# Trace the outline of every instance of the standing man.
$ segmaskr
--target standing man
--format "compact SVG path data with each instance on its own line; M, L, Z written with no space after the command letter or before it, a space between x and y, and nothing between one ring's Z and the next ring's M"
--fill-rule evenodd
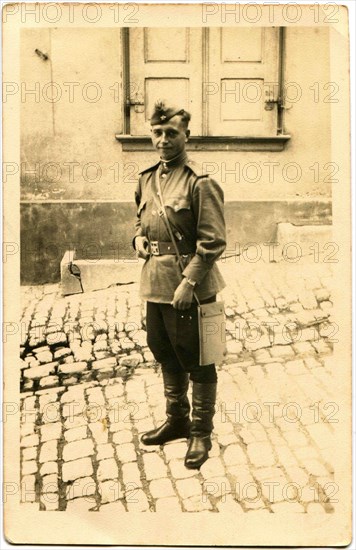
M167 419L163 425L143 435L142 442L146 445L162 445L177 438L189 438L189 446L185 460L185 466L190 469L198 469L207 459L210 448L216 397L217 379L215 364L199 367L199 342L197 308L192 295L195 291L201 303L216 301L216 294L224 288L225 284L215 262L225 249L225 226L223 208L223 192L219 185L195 163L187 158L185 147L190 135L189 128L190 114L183 109L168 106L163 102L157 102L150 121L152 142L160 157L160 162L141 172L135 198L138 209L134 245L137 255L145 260L141 276L141 297L147 301L147 342L156 360L161 364L163 377ZM182 272L161 212L159 197L159 188L163 191L161 195L184 265ZM190 406L187 394L189 379L193 381L192 406L192 422L189 415Z

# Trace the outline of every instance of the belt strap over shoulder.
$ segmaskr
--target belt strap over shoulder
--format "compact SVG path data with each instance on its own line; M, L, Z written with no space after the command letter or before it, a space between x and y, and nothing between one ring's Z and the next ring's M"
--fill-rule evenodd
M152 176L152 187L154 199L157 204L158 200L157 202L156 192L161 206L161 211L162 217L167 228L170 238L178 259L182 272L184 271L184 264L178 246L178 244L175 238L167 215L162 195L162 191L161 186L159 180L156 176L156 172L154 172ZM196 302L198 306L200 306L200 302L195 291L193 295Z

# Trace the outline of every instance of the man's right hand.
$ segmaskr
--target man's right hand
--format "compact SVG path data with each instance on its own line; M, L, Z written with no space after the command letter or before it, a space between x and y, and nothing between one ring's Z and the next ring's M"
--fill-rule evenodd
M147 238L148 237L141 236L137 236L134 241L135 245L135 249L139 258L142 258L146 260L150 255L148 250L149 248L149 242Z

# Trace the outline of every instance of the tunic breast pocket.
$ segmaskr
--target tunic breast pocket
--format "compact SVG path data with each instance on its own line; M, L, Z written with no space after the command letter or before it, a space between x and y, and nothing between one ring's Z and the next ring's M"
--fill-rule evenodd
M165 200L165 205L167 208L167 213L170 218L173 222L184 223L182 224L191 222L192 218L192 212L189 198L183 197L170 197Z
M165 205L167 209L167 214L172 222L175 226L181 229L188 229L192 223L193 219L191 208L190 200L185 197L172 197L165 199Z
M173 210L174 212L178 212L182 210L190 210L191 208L189 199L185 197L172 197L165 199L165 206L166 206Z

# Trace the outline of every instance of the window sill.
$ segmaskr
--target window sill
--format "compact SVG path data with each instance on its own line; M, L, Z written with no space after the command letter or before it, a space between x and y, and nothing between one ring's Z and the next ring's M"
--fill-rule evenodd
M289 135L280 135L276 136L252 137L218 136L219 137L207 136L192 136L187 144L186 149L190 151L276 151L274 152L282 151L291 136ZM116 134L114 138L122 144L123 151L152 151L152 144L150 136L135 136L120 134Z

